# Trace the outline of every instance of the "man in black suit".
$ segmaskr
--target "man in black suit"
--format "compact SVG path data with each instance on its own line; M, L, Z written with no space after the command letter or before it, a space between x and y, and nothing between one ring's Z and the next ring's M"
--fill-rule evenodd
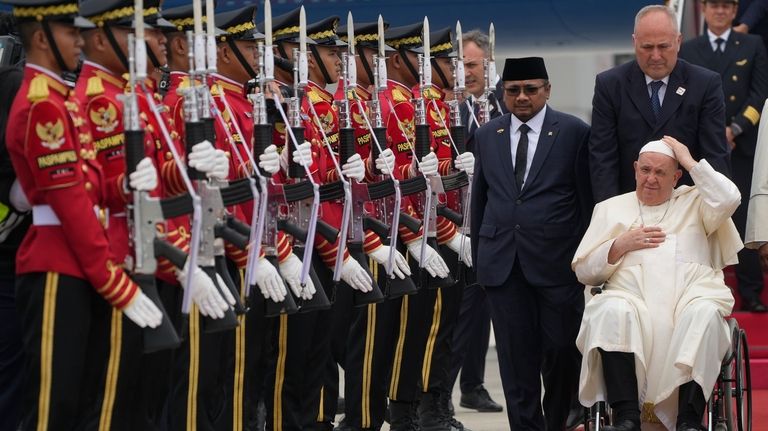
M491 398L484 386L485 363L488 349L491 323L485 290L478 283L467 283L464 289L451 347L451 369L448 377L449 385L446 390L451 393L460 371L461 406L483 412L499 412L504 409ZM466 89L469 101L479 108L480 103L473 103L485 97L485 80L484 59L488 58L489 50L489 37L477 29L463 34L462 40L464 57ZM503 93L500 76L493 77L497 89L490 103L490 118L494 118L508 112L506 107L500 105ZM469 113L469 109L466 103L459 106L462 122L470 133L477 129L477 124Z
M473 137L476 161L471 208L471 241L478 282L486 288L491 311L510 428L518 430L558 430L564 428L569 408L578 384L580 356L574 344L584 307L583 289L570 268L570 262L589 218L582 210L584 200L588 200L583 183L588 183L587 166L579 157L588 141L589 127L583 121L547 106L551 88L543 58L507 59L502 76L505 89L504 102L510 113L496 118L478 129ZM542 412L540 374L543 378L545 392Z
M738 32L755 34L761 37L765 46L768 50L768 0L743 0L739 3L735 21L740 24L734 26L734 30Z
M768 92L768 61L763 43L759 36L739 33L731 30L738 6L738 0L704 0L702 10L707 26L706 33L683 44L679 56L691 63L713 70L721 75L726 107L726 135L731 151L731 164L732 178L742 195L742 203L734 213L733 219L740 234L744 240L748 202L751 186L758 125L762 108ZM763 278L758 255L754 249L743 248L739 253L739 264L735 267L743 310L766 313L766 306L759 300L763 287Z
M663 5L649 5L640 10L636 17L633 37L636 59L598 74L595 85L590 140L590 167L594 197L597 202L635 189L633 163L641 147L648 142L669 135L687 144L696 159L706 158L715 169L729 175L728 152L725 135L725 107L719 74L677 58L681 40L674 12ZM687 172L681 180L681 184L693 184Z

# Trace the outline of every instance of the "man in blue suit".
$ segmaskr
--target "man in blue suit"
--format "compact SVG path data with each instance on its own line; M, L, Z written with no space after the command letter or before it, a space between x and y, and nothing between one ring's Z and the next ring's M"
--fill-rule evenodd
M572 116L546 106L551 89L543 58L507 59L503 72L504 102L510 113L497 117L478 129L472 137L476 159L471 208L471 238L478 283L485 286L491 311L510 428L517 430L562 430L578 384L580 356L574 344L584 308L583 289L570 268L570 262L589 218L589 175L583 158L589 135L589 125ZM543 378L545 393L542 412L540 374Z
M590 169L595 200L599 202L613 196L633 190L635 186L633 163L641 147L648 142L669 135L687 144L695 159L706 158L717 171L729 175L728 151L725 134L725 105L720 76L714 72L678 59L681 38L674 12L662 5L649 5L640 10L636 17L633 38L637 59L600 73L596 79L593 102L592 125L589 145L590 151ZM680 183L692 185L690 177L686 172Z

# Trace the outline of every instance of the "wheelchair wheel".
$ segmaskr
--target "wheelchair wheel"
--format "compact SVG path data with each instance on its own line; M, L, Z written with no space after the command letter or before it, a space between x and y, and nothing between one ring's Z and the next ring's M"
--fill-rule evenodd
M586 415L584 425L584 431L598 431L602 430L604 426L612 424L611 423L610 411L605 402L599 401L588 409L588 415Z
M751 377L748 346L745 331L742 329L738 329L738 336L735 340L735 352L736 356L734 361L735 381L734 396L736 403L736 420L738 431L752 431L752 405L751 382Z

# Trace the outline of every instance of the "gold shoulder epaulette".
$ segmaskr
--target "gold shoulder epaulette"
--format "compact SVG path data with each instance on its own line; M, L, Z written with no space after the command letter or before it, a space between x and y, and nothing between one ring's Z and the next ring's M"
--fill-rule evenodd
M392 94L394 101L399 102L403 102L408 100L402 92L402 91L397 88L392 89Z
M96 76L92 76L87 80L86 95L91 97L103 94L105 91L101 77Z
M313 89L312 89L308 92L308 96L309 98L311 103L314 104L321 102L323 100L319 94Z
M32 79L29 86L27 97L30 102L35 102L49 98L49 90L48 79L44 74L39 74Z

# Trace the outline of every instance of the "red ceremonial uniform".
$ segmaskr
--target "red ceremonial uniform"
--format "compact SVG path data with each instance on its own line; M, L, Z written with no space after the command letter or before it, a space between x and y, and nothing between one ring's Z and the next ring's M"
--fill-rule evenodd
M100 214L114 193L96 158L96 152L91 144L92 138L80 104L65 83L51 71L31 64L27 64L23 83L11 108L8 123L19 127L9 127L6 136L8 150L22 188L36 212L52 212L52 217L45 221L38 219L30 229L19 249L17 256L17 273L55 272L86 280L113 306L124 309L138 294L137 287L122 270L111 249L105 228L106 218L99 219L91 208Z

